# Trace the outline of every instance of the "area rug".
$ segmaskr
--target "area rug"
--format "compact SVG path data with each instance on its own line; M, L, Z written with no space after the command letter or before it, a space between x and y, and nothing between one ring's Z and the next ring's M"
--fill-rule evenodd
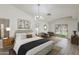
M55 36L53 36L48 39L52 40L57 43L58 42L64 39L64 38L59 37Z
M47 55L58 55L58 54L62 49L62 47L57 46L53 46L52 51Z
M0 55L9 55L9 48L7 47L5 48L0 48Z

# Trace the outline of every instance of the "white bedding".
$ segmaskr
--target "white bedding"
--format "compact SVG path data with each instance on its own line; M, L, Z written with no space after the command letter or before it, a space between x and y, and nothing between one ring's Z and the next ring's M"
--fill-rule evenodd
M51 50L53 46L54 41L53 43L53 41L49 41L45 43L40 45L41 46L38 46L30 50L26 53L26 55L30 55L41 54L47 54L45 53L50 51L48 50ZM13 49L14 49L17 55L18 51L18 50L21 45L35 40L42 39L38 37L32 37L34 38L23 39L19 39L18 41L18 38L16 39L15 44Z
M41 46L38 46L30 50L25 54L27 55L44 55L48 53L48 52L52 50L53 45L53 41L49 41L45 43L40 45Z

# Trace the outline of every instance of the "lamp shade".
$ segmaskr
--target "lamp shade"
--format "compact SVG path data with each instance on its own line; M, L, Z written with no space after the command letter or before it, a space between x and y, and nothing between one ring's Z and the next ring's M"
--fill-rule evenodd
M10 28L8 27L7 26L6 31L10 31Z

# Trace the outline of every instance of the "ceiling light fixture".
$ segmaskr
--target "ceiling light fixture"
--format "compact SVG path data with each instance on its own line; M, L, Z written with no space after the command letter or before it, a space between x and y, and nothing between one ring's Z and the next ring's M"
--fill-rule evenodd
M45 19L40 15L40 4L37 4L38 9L37 10L37 15L35 16L35 20Z
M39 20L40 18L40 14L39 16L40 11L39 10L40 4L37 4L37 15L35 16L35 20Z
M40 7L39 9L40 5L39 3L37 6L37 15L35 16L36 26L35 24L36 28L35 26L36 34L38 35L39 23L38 24L40 17Z

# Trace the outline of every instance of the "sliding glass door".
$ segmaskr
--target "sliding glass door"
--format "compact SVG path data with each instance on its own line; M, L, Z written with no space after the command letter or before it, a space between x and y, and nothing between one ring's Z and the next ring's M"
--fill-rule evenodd
M55 27L55 32L57 35L61 35L66 36L68 35L68 24L56 24Z

